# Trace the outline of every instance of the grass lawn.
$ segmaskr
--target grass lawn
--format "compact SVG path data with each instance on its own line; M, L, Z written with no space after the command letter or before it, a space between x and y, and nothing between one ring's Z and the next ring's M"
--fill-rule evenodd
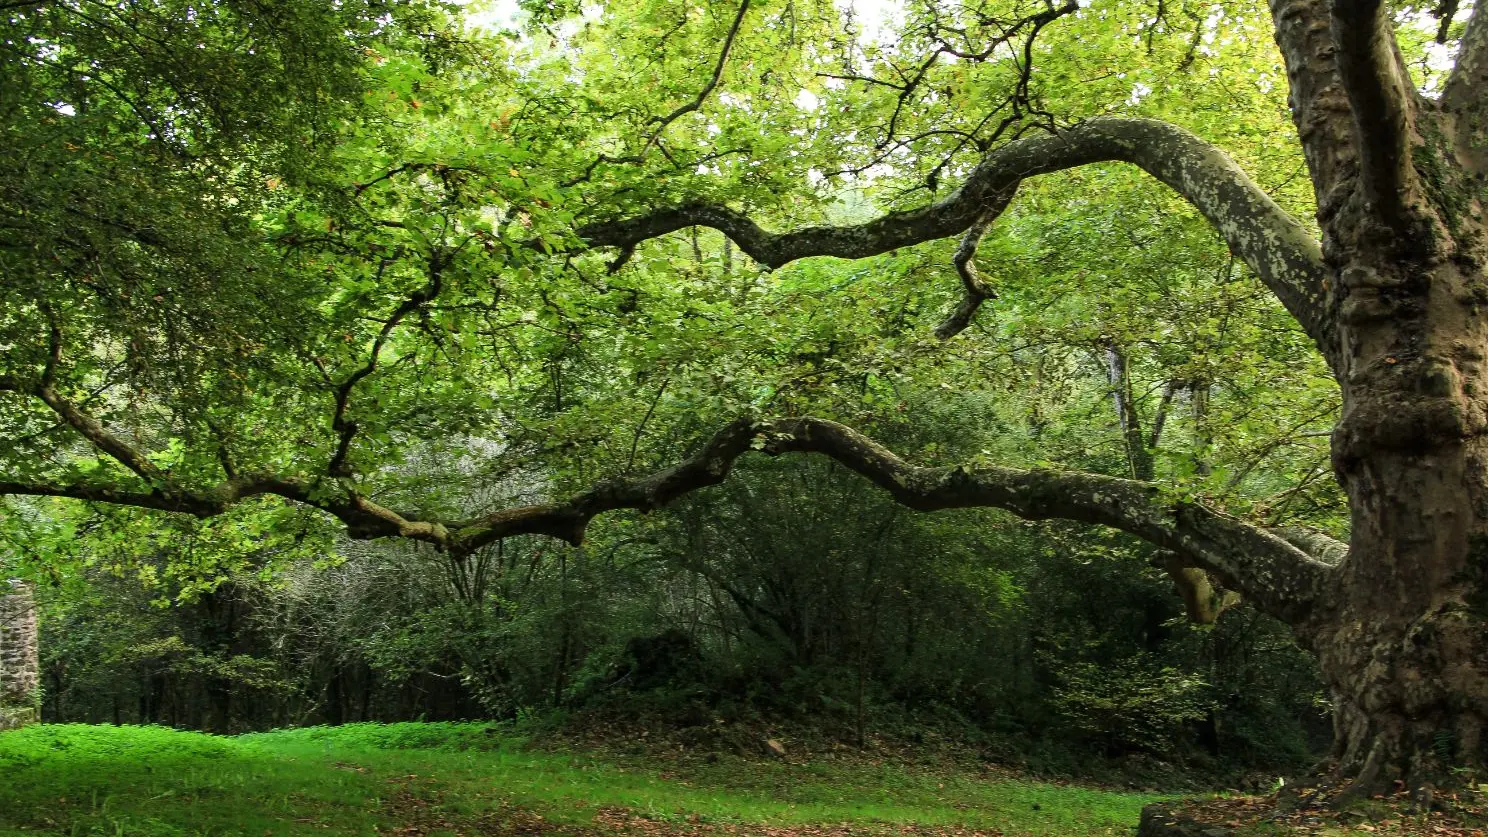
M609 762L588 754L529 751L522 740L483 724L397 724L325 727L226 737L148 727L41 725L0 735L0 835L239 835L438 834L733 835L844 837L860 834L1128 835L1150 796L1010 779L991 779L951 768L941 771L890 765L756 761L726 755L716 760Z

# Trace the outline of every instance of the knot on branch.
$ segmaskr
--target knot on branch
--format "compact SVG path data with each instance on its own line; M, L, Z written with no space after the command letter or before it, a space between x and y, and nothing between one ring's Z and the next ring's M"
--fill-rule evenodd
M773 457L796 450L792 443L798 441L794 433L783 431L769 425L764 425L757 430L750 444L750 448L769 456Z
M556 520L548 534L564 542L573 547L581 546L584 541L589 517L581 514L571 514L562 516Z
M346 528L346 535L353 540L374 540L389 535L385 527L373 524L367 521L347 521L343 518Z

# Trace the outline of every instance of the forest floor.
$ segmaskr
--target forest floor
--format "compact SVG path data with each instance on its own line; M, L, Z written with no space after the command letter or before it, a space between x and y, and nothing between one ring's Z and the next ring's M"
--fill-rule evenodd
M1388 800L1376 800L1364 811L1277 815L1268 797L1209 796L1179 801L1170 796L1029 779L983 764L925 753L806 752L756 756L702 752L636 737L545 739L540 747L498 725L405 723L318 727L227 737L157 727L42 725L0 734L0 835L136 835L140 837L318 835L664 837L1101 837L1132 834L1143 806L1162 799L1182 827L1172 833L1228 837L1410 835L1482 837L1485 832L1453 815L1416 814Z
M668 755L654 750L631 756L578 749L534 748L500 728L477 724L394 724L312 728L228 737L149 727L42 725L0 735L0 837L24 835L393 835L573 835L581 837L807 837L1039 835L1070 837L1129 834L1152 795L1029 780L951 764L929 765L878 759Z

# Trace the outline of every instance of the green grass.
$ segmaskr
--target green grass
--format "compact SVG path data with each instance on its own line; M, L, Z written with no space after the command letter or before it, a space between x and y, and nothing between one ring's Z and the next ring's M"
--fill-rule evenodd
M1009 779L989 780L967 772L863 763L788 764L724 757L715 761L604 761L590 754L529 751L522 740L481 724L397 724L309 728L226 738L154 727L46 725L0 734L0 835L163 835L423 834L600 833L628 821L622 830L660 834L765 827L809 831L830 824L853 831L888 831L908 825L1067 837L1129 834L1149 796Z

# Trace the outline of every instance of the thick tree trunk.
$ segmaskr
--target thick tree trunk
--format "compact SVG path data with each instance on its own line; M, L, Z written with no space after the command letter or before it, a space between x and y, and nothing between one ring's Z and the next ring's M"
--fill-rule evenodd
M1357 780L1361 789L1375 789L1401 779L1414 787L1442 780L1448 767L1488 763L1482 731L1488 718L1488 598L1483 575L1488 563L1481 513L1472 514L1468 506L1482 503L1482 476L1481 443L1434 455L1376 463L1380 480L1355 490L1353 553L1341 572L1334 605L1323 622L1299 632L1316 653L1334 702L1336 770Z
M1488 102L1481 82L1487 19L1477 9L1442 97L1431 101L1415 91L1394 36L1389 8L1376 0L1271 0L1277 39L1287 65L1293 114L1315 189L1327 277L1321 346L1342 388L1345 410L1332 439L1334 471L1349 498L1352 528L1349 555L1334 571L1326 596L1293 628L1315 653L1334 700L1336 731L1334 776L1353 780L1355 790L1386 789L1399 779L1413 790L1428 789L1457 766L1483 767L1488 760L1483 731L1488 718L1488 320L1488 241L1484 235L1483 134L1462 131L1464 121L1480 126Z
M1336 705L1336 770L1363 790L1382 789L1401 779L1414 790L1445 780L1449 767L1488 765L1488 580L1488 369L1488 322L1480 309L1488 299L1488 283L1477 260L1461 257L1468 248L1454 247L1456 259L1428 253L1407 262L1364 253L1340 272L1340 333L1348 366L1343 375L1344 414L1334 434L1334 468L1350 499L1353 543L1327 600L1297 632L1316 653Z

